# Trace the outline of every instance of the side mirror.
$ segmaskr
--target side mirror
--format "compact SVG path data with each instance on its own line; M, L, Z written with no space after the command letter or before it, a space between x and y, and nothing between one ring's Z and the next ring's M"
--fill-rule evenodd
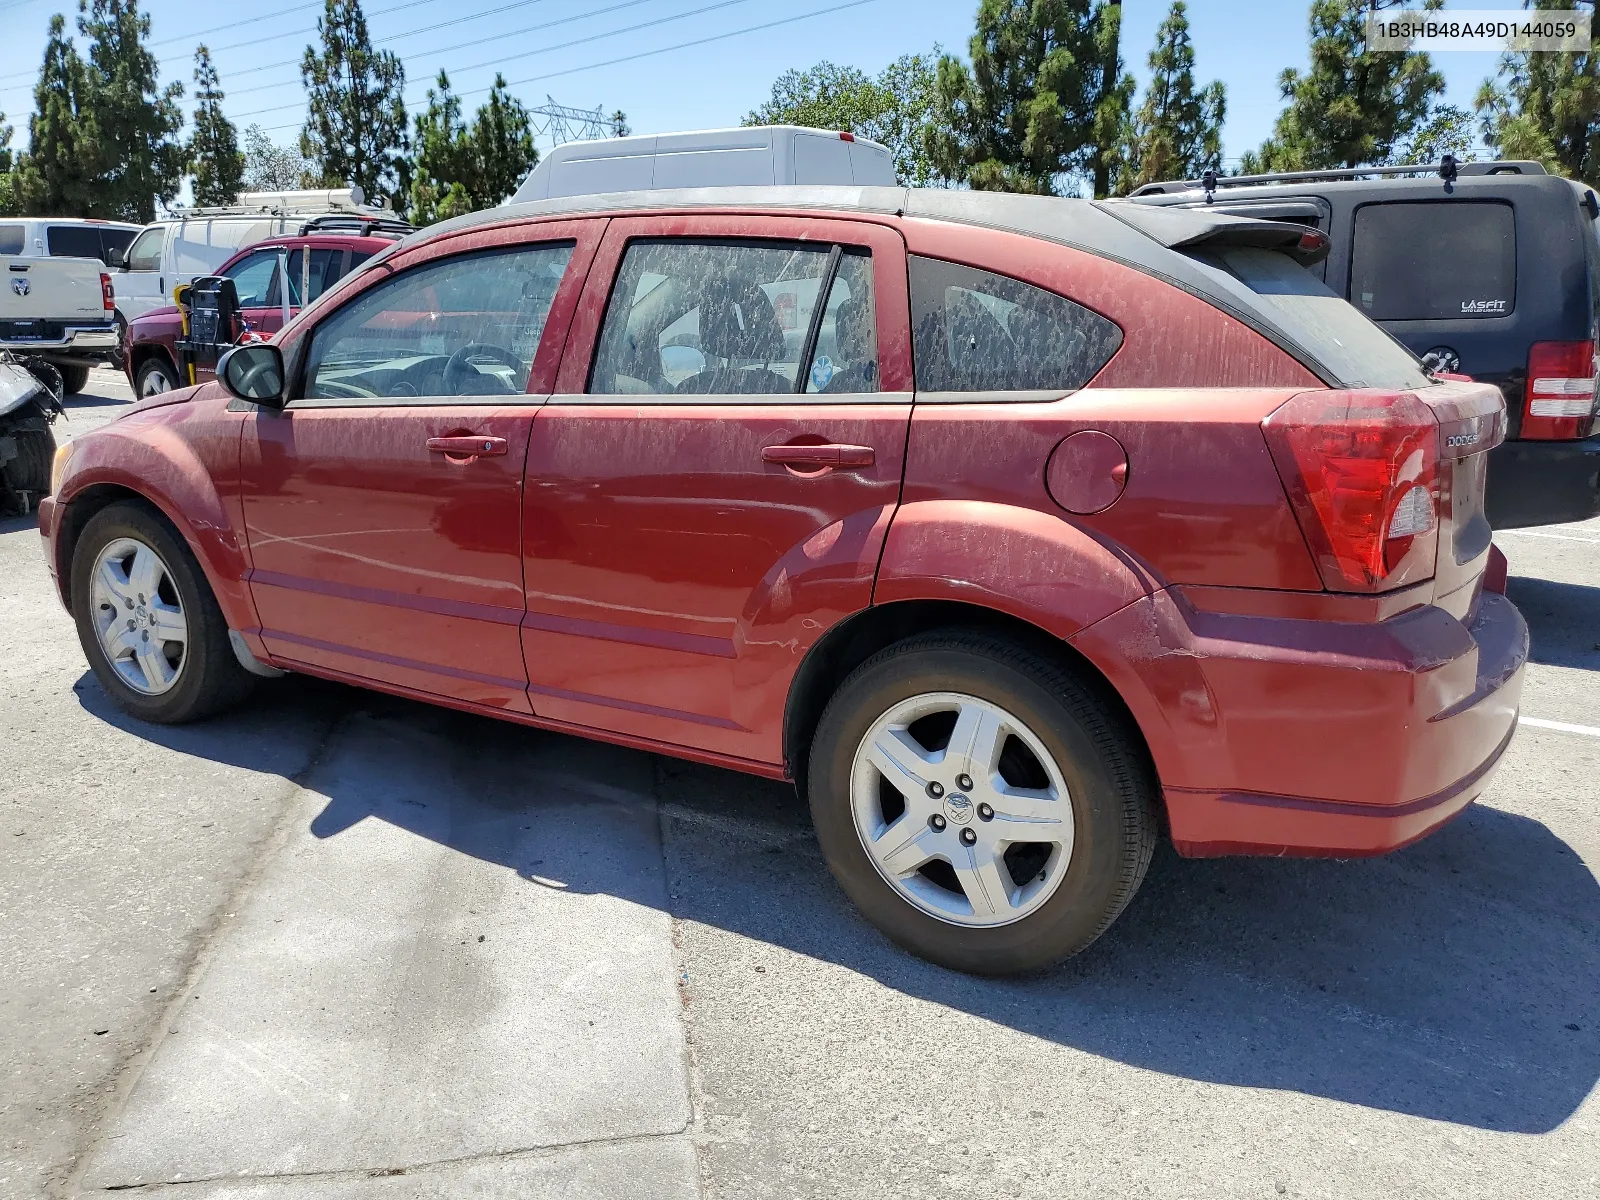
M286 402L284 395L284 365L281 352L277 346L263 343L253 343L234 347L222 355L217 364L216 373L226 391L235 397L281 411Z
M106 264L113 269L126 269L126 250L119 247L109 247L106 252Z

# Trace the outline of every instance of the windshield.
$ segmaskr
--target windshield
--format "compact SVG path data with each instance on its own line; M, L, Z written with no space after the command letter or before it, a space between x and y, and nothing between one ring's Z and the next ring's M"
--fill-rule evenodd
M1257 248L1225 247L1191 253L1192 260L1224 272L1251 289L1274 322L1308 353L1336 375L1338 383L1345 387L1414 388L1430 383L1419 361L1409 350L1282 252Z

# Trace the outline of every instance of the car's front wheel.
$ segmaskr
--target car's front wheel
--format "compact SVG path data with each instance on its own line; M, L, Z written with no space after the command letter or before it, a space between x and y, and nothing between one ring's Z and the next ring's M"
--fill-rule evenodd
M136 393L139 399L172 391L178 387L175 369L162 358L150 358L140 365L136 373Z
M1099 936L1131 900L1148 866L1156 835L1154 779L1135 732L1105 697L1064 667L1001 638L954 631L909 639L870 658L845 681L827 707L813 744L809 776L810 803L823 853L840 884L874 925L913 953L954 969L981 974L1005 974L1043 966L1080 952Z
M232 652L226 622L196 559L168 520L141 503L128 501L111 504L90 518L75 546L71 571L72 606L82 648L102 686L117 705L135 717L158 723L179 723L206 717L240 700L254 681Z

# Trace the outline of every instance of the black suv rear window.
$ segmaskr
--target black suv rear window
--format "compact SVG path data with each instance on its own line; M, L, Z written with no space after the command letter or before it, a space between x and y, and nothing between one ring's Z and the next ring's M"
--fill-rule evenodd
M1368 204L1356 211L1352 256L1350 302L1374 320L1433 320L1500 317L1512 313L1515 301L1516 260L1514 213L1508 204L1485 201L1433 201Z

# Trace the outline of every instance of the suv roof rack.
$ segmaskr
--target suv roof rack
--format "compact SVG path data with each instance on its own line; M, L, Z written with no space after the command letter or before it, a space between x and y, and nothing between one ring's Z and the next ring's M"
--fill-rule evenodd
M409 222L391 214L336 213L317 216L300 225L299 236L305 236L317 233L350 233L360 236L402 236L415 230Z
M1130 193L1131 197L1167 194L1203 188L1208 192L1226 187L1309 181L1324 181L1408 175L1443 174L1452 168L1457 176L1520 175L1547 175L1541 163L1529 160L1504 160L1485 162L1457 162L1452 159L1449 163L1399 165L1279 172L1250 175L1227 176L1209 172L1204 177L1191 180L1154 182L1143 186Z

